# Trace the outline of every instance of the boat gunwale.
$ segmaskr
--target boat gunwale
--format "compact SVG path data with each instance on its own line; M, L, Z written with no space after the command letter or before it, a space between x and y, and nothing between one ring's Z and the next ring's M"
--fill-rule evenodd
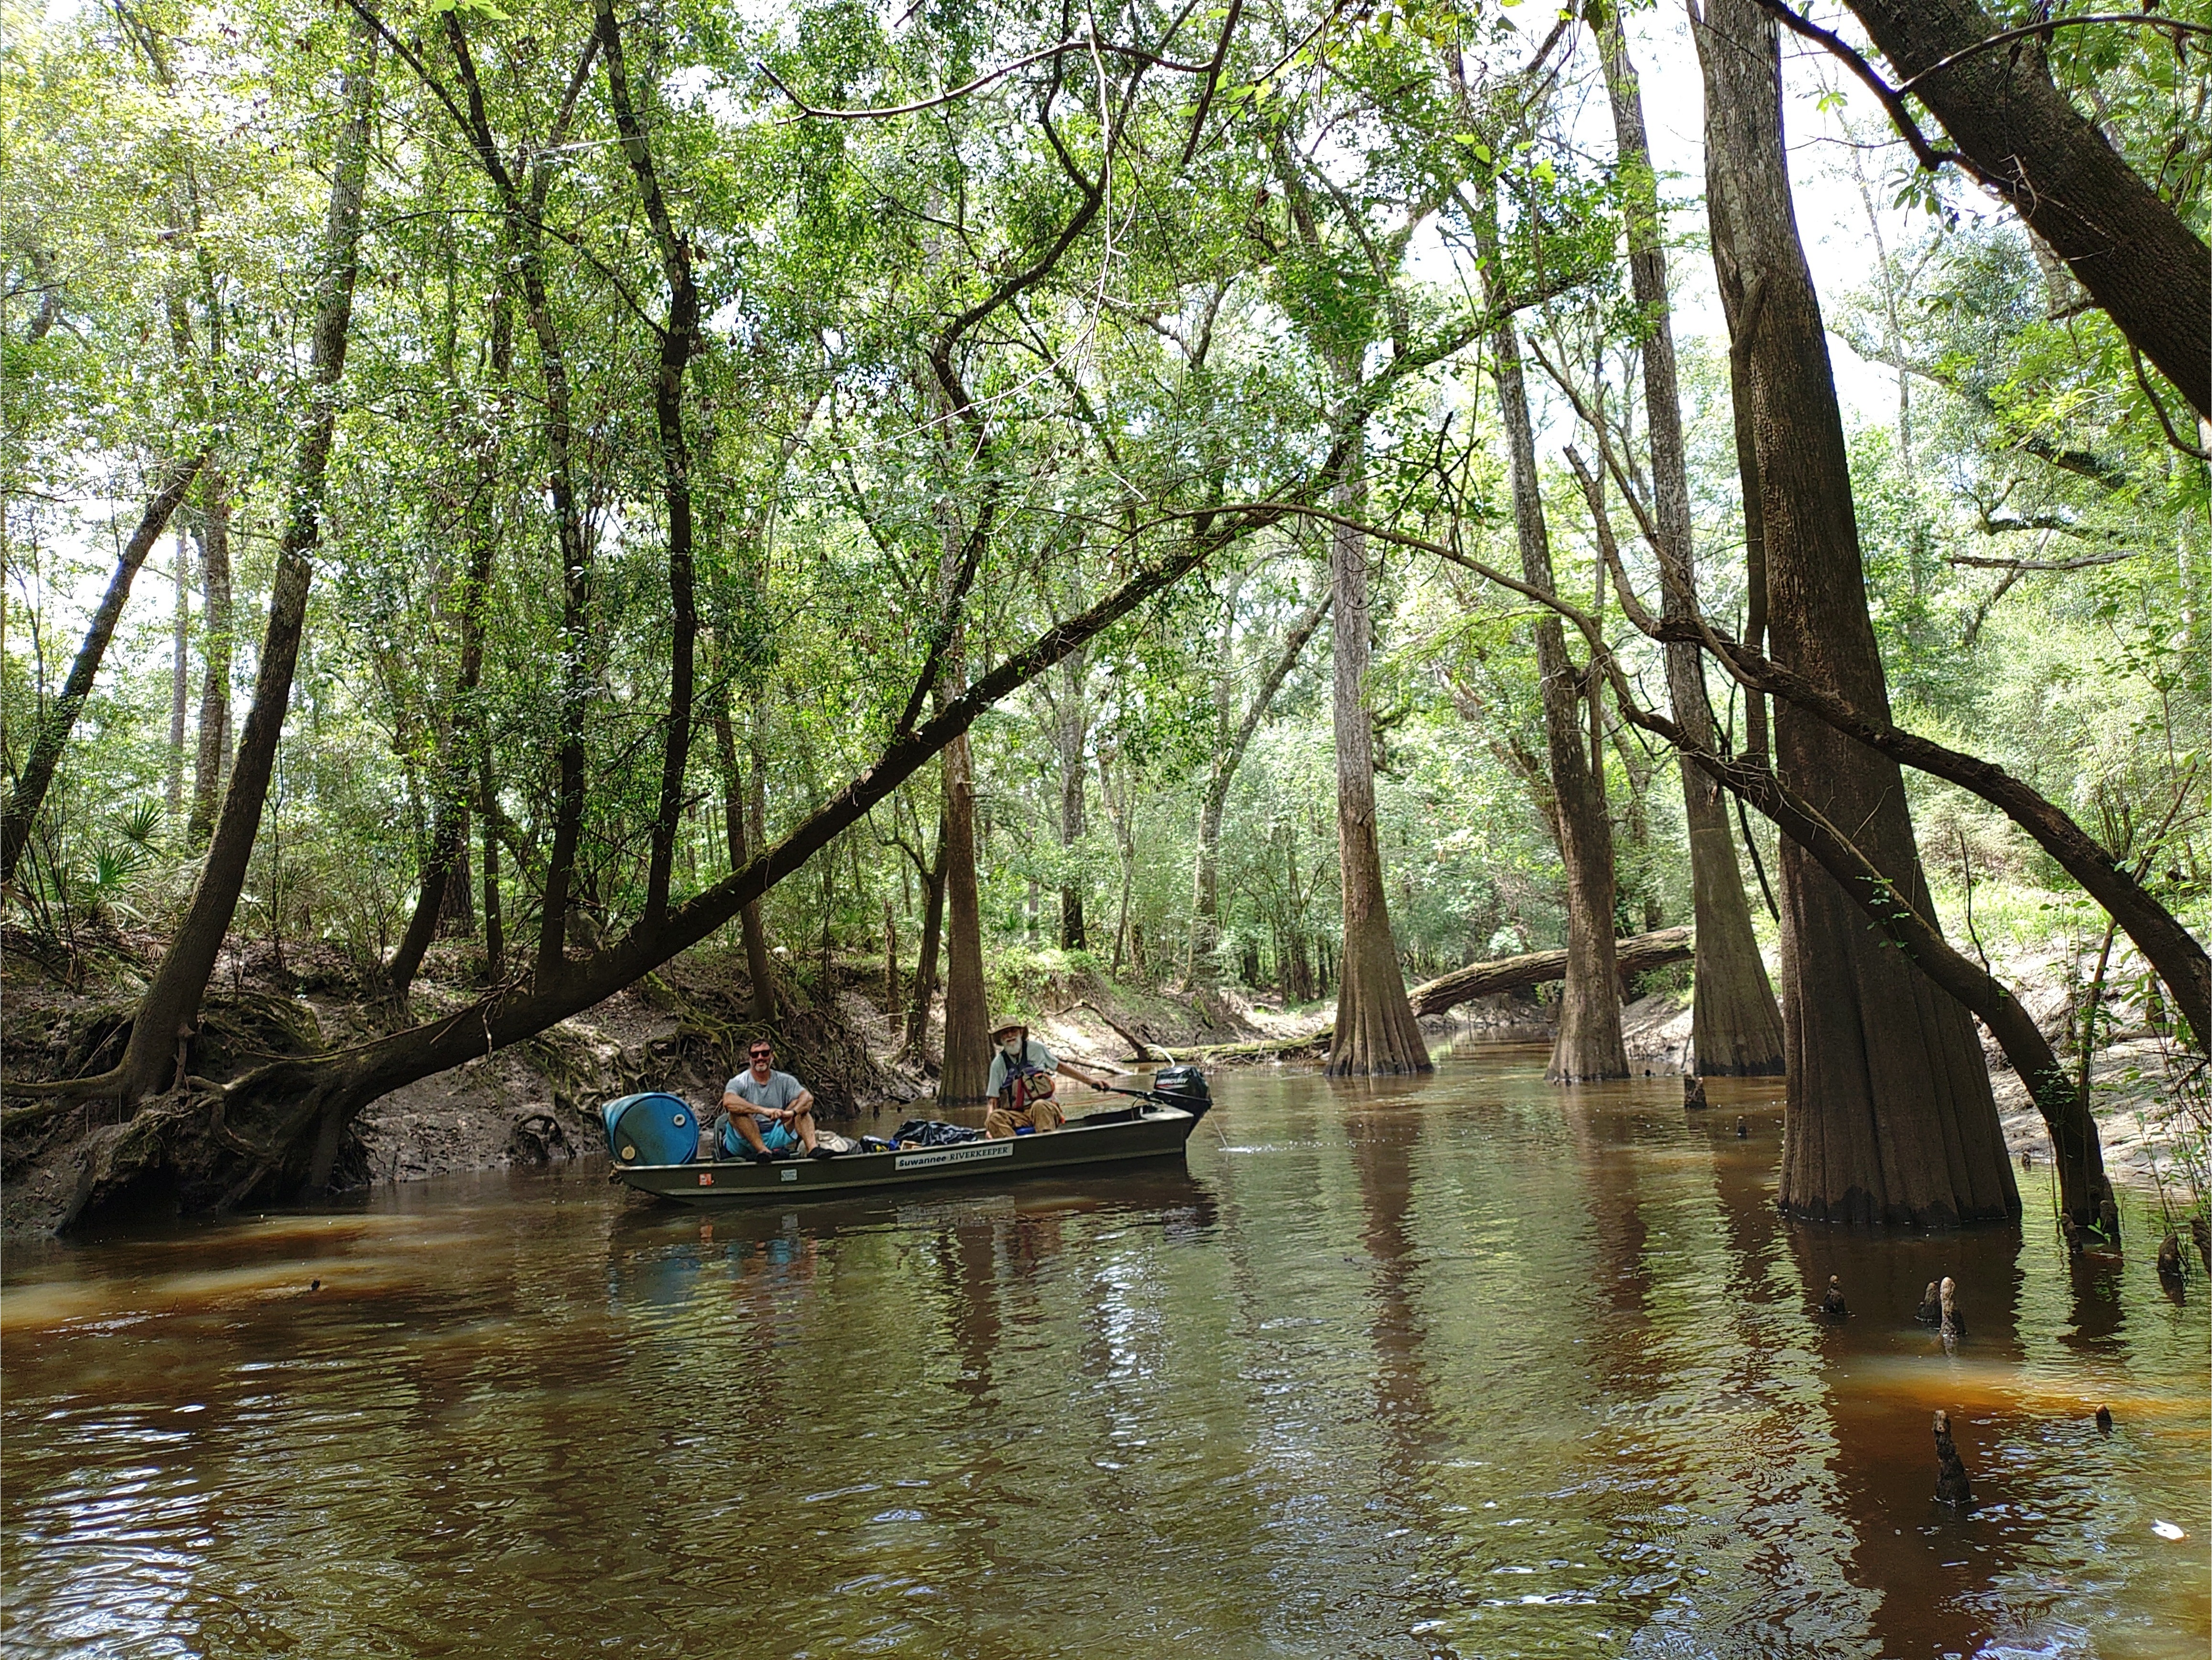
M710 1158L657 1166L615 1163L611 1174L629 1188L651 1197L695 1205L827 1199L959 1181L1072 1171L1089 1166L1180 1155L1203 1114L1149 1102L1136 1117L1108 1123L1074 1123L1035 1136L998 1138L1010 1148L1006 1155L943 1161L922 1169L899 1170L895 1161L920 1152L951 1151L983 1145L981 1140L951 1144L946 1148L897 1148L839 1155L827 1161L802 1158L760 1163L747 1159ZM684 1178L710 1177L726 1171L740 1179L726 1187L707 1179L691 1186ZM1087 1148L1069 1146L1101 1133L1108 1143ZM1181 1133L1163 1145L1158 1130L1179 1128ZM1118 1151L1110 1144L1122 1140L1139 1143ZM1139 1138L1127 1134L1133 1129L1156 1132Z

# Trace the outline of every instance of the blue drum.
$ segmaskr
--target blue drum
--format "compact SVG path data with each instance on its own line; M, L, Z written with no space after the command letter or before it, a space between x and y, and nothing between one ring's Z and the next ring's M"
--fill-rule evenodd
M605 1104L601 1110L611 1157L619 1164L636 1165L668 1165L691 1163L698 1153L698 1127L693 1110L682 1098L662 1091L630 1095Z

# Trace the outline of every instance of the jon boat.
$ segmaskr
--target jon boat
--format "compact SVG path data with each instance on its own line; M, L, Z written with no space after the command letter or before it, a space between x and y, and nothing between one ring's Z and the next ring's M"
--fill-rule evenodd
M687 1104L670 1094L626 1097L603 1108L616 1177L635 1190L690 1205L787 1203L980 1179L1012 1180L1182 1156L1189 1136L1212 1103L1203 1073L1194 1067L1164 1068L1149 1091L1115 1091L1135 1098L1138 1105L1071 1117L1059 1131L942 1146L843 1154L830 1159L803 1158L766 1163L697 1158L698 1122Z

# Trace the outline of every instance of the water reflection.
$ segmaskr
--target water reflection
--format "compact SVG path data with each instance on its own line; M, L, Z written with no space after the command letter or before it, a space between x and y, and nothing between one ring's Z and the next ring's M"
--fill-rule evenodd
M2046 1229L1910 1237L1782 1226L1771 1207L1780 1115L1771 1087L1719 1082L1710 1112L1684 1113L1673 1079L1561 1091L1541 1084L1542 1049L1450 1057L1432 1079L1352 1086L1281 1072L1230 1076L1183 1171L724 1214L647 1208L587 1172L423 1184L339 1216L274 1217L81 1246L12 1250L0 1310L6 1641L10 1653L973 1654L1389 1655L2203 1653L2211 1638L2205 1300L2160 1297L2149 1261L2069 1263ZM1932 1411L1951 1413L1981 1504L1961 1517L1933 1505ZM1969 1335L1951 1351L1911 1316L1928 1279L1960 1283ZM1833 1328L1807 1311L1832 1272L1854 1313Z

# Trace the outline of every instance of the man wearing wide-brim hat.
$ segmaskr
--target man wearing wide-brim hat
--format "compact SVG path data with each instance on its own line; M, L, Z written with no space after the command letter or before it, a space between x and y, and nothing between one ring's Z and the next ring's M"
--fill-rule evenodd
M1057 1073L1073 1077L1096 1089L1103 1087L1099 1079L1068 1062L1062 1061L1030 1034L1025 1023L1011 1019L993 1029L994 1053L988 1085L991 1102L984 1124L986 1138L1008 1138L1024 1129L1045 1133L1060 1128L1066 1120L1054 1098Z

